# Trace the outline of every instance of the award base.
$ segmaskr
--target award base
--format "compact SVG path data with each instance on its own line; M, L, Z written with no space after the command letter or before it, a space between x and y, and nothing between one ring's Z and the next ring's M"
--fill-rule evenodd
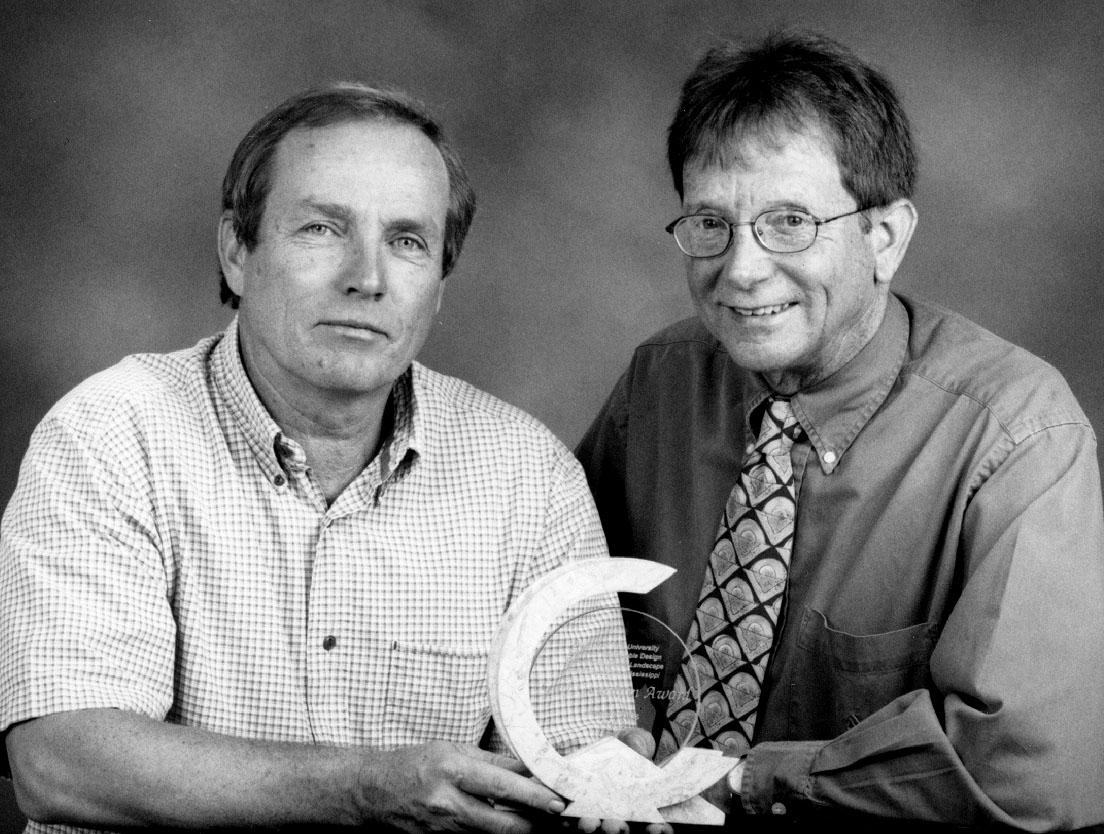
M607 738L567 755L566 760L592 776L592 781L583 793L575 797L562 814L566 816L624 820L632 822L723 825L725 816L720 809L696 794L725 776L737 763L736 759L723 757L717 750L685 749L660 767L615 738ZM689 798L657 809L651 788L658 778L670 792Z

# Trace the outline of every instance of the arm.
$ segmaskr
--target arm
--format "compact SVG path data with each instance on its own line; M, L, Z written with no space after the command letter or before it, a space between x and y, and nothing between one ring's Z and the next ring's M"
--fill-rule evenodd
M626 641L617 599L612 594L587 598L564 613L559 629L552 634L537 656L529 679L535 716L554 747L564 754L635 725L636 720ZM537 552L524 583L528 584L550 570L572 561L609 558L599 520L580 465L565 448L558 447L558 459L545 506L546 518Z
M302 823L356 825L375 821L411 831L438 830L459 825L487 831L524 832L531 827L523 817L506 809L492 807L487 800L557 814L564 806L555 794L519 774L520 766L509 758L450 743L435 743L388 751L255 741L169 724L120 710L96 709L53 714L16 725L6 739L20 809L36 821L87 826L260 827Z
M628 384L633 369L631 365L621 377L575 450L575 454L583 466L603 527L610 553L614 556L634 555L628 524L625 495L626 462L625 457L625 435L628 418Z
M931 655L932 692L921 690L900 697L846 733L830 741L761 743L751 750L742 782L743 807L756 813L770 813L773 802L829 806L876 814L970 823L990 820L1022 828L1078 827L1104 821L1104 804L1098 788L1104 762L1104 667L1098 659L1104 641L1104 524L1095 446L1089 427L1071 423L1032 433L978 474L982 481L965 512L959 549L964 575L963 589Z
M490 806L489 799L524 808L556 811L564 807L555 795L518 775L519 765L506 758L452 744L436 743L387 752L248 740L164 722L174 698L176 629L172 608L174 564L155 521L156 511L141 486L146 475L138 435L111 428L111 445L82 433L80 424L47 419L32 442L0 538L0 727L8 731L6 744L19 805L32 819L88 825L247 826L303 822L351 823L374 819L413 829L467 825L495 830L524 831L530 826L521 815Z

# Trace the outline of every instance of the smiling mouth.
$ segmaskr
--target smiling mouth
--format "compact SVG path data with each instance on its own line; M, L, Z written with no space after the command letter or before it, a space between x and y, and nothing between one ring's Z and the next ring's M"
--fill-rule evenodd
M759 317L777 314L782 312L795 305L791 302L781 304L758 307L730 307L736 314L745 317Z

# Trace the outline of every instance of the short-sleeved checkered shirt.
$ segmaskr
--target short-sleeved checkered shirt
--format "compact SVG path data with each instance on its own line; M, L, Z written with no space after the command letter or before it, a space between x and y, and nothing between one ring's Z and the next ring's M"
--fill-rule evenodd
M393 387L393 431L378 455L329 507L312 477L303 449L283 434L256 396L239 358L236 320L224 334L174 354L132 356L81 384L54 407L35 431L0 532L0 729L52 712L109 706L240 737L387 748L439 739L503 746L491 731L486 672L489 644L508 604L535 578L567 560L605 557L604 538L582 471L570 452L538 421L470 385L415 364ZM635 722L619 613L612 607L573 621L539 657L532 682L538 718L553 744L570 749ZM566 657L583 685L564 686L557 670ZM591 607L617 604L597 597Z

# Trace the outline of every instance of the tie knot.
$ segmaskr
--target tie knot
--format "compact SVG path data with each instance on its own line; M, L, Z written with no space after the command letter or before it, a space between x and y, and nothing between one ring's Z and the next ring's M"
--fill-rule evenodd
M779 422L783 422L787 419L792 417L793 413L791 402L789 397L772 396L767 398L768 410L777 418Z
M797 439L801 432L801 428L788 397L771 396L763 403L757 439L755 446L761 448L769 441L781 437L788 447Z

